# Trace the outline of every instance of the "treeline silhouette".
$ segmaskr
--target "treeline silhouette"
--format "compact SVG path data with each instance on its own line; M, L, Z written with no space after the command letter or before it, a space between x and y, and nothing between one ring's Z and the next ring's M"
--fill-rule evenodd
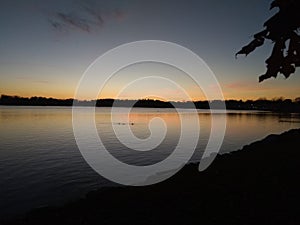
M198 109L209 109L211 105L218 106L223 101L215 100L210 102L206 101L184 102L167 102L159 100L148 99L134 100L120 100L110 99L86 100L64 99L60 99L41 97L29 97L31 98L17 96L1 95L0 101L0 105L30 106L74 106L72 105L80 106L86 106L109 107L115 106L118 107L133 107L156 108L189 108L193 105ZM260 110L269 111L292 112L300 112L300 97L293 100L289 99L279 98L271 100L261 98L257 100L248 100L244 101L240 100L226 100L225 103L227 109L236 110Z

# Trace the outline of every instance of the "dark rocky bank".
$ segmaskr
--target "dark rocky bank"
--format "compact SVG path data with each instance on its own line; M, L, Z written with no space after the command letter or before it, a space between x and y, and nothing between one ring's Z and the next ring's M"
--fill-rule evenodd
M50 207L34 210L21 218L1 223L7 225L65 225L124 224L138 225L178 224L233 225L280 224L285 225L300 224L300 129L287 131L280 135L271 135L260 141L251 144L238 151L218 156L210 167L203 172L199 173L195 164L188 165L173 177L164 182L155 185L144 187L119 187L102 189L90 193L83 199L67 204L62 207Z

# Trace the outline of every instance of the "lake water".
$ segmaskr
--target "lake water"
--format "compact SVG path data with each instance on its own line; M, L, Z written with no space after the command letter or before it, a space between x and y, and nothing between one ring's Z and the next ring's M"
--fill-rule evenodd
M43 206L61 204L67 201L81 197L89 191L102 187L116 185L94 172L84 160L76 144L72 127L72 107L13 107L0 106L0 217L22 213L30 209ZM115 136L113 131L109 108L97 108L95 115L96 126L102 141L113 156L124 162L136 165L148 165L159 162L171 154L178 141L180 134L180 118L174 109L154 109L134 108L130 114L128 122L126 115L120 112L113 124L122 128L127 122L135 136L142 139L150 137L149 122L158 117L164 120L167 130L165 138L158 147L151 151L142 152L132 151L121 143ZM299 114L281 114L268 112L248 111L227 111L227 114L220 114L219 117L226 118L227 122L227 130L221 150L222 153L237 150L243 146L252 142L263 138L272 133L278 134L293 128L300 128ZM196 161L200 159L210 134L211 116L208 110L199 110L198 115L201 132L196 150L191 161ZM123 131L122 138L126 140L127 133ZM189 117L189 110L186 110L186 116ZM82 109L83 115L86 110Z

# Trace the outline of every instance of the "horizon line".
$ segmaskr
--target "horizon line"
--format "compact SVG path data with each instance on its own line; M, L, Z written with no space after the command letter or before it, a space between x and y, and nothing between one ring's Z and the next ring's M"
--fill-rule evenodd
M36 95L28 97L25 96L15 95L1 94L0 96L1 100L3 96L18 98L28 98L26 99L37 98L51 99L60 100L69 100L86 102L90 102L100 100L104 100L123 101L137 101L146 100L151 101L170 102L182 103L195 102L223 101L223 100L219 99L207 100L187 100L166 100L151 98L131 99L123 99L107 98L87 99L81 100L83 99L67 98L58 98L50 96L51 97L39 96ZM289 100L296 101L300 101L300 97L297 97L293 99L289 98L287 98L280 96L282 97L273 97L272 99L264 97L262 97L255 99L232 99L234 98L224 99L225 102L226 101L240 101L244 102L249 101L256 101L263 100L270 101Z

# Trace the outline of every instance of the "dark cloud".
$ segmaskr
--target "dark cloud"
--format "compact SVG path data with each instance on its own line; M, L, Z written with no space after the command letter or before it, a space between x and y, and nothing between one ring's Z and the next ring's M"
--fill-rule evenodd
M93 17L95 23L101 26L102 24L103 26L104 21L102 13L103 9L96 3L92 1L78 1L78 5L89 14Z
M75 14L69 14L61 12L56 12L54 15L54 17L50 19L50 22L53 27L57 29L60 29L70 27L77 28L83 31L90 32L91 28L90 22L83 18Z
M112 20L122 21L125 17L125 12L119 9L110 9L102 5L98 1L88 0L77 0L72 2L74 6L72 11L63 10L59 10L52 12L48 14L48 20L51 26L55 29L59 31L65 31L71 29L77 29L86 32L90 32L97 29L101 28L107 20Z

